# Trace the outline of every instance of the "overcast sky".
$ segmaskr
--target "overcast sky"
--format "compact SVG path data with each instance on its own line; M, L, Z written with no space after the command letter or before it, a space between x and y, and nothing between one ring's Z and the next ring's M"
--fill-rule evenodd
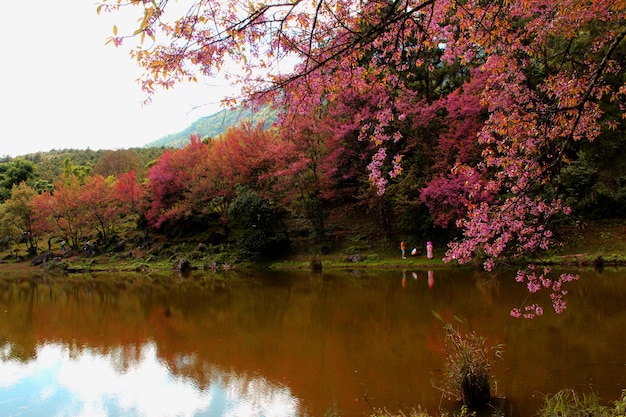
M3 2L0 8L0 37L2 44L0 67L0 156L17 156L39 151L70 148L81 149L118 149L141 146L165 135L182 130L199 117L212 114L220 110L219 100L232 90L219 80L206 80L199 84L178 87L173 90L157 93L151 105L142 106L144 96L136 80L140 74L139 69L125 51L105 44L107 37L111 35L113 24L124 27L123 16L108 14L97 15L95 0L20 0Z

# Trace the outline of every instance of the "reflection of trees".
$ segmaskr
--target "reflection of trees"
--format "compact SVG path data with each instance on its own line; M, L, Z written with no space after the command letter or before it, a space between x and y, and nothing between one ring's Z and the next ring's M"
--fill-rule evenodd
M0 312L4 313L3 320L0 320L0 343L3 347L3 353L4 357L24 361L31 359L35 356L37 342L35 334L33 330L33 320L35 301L39 293L37 283L27 280L26 281L10 282L2 282L0 289Z
M140 278L119 274L38 282L0 281L0 312L7 311L0 325L0 343L5 345L6 354L24 360L32 359L37 345L48 340L59 341L76 357L87 349L110 357L111 365L119 372L130 370L141 358L143 348L152 341L157 355L176 377L188 378L204 389L224 374L248 378L246 372L255 372L273 383L286 381L307 409L325 398L324 408L310 410L312 415L322 415L335 399L339 405L353 401L368 389L370 398L394 398L399 391L411 393L410 402L426 404L434 394L431 381L441 365L443 333L439 322L432 317L434 310L450 321L456 316L468 321L479 334L507 345L504 363L513 380L503 393L519 380L545 391L549 367L569 356L561 352L573 352L581 363L599 364L614 360L616 346L624 346L623 323L624 284L620 274L606 269L602 275L582 276L567 313L559 317L547 310L546 316L531 323L513 320L508 312L528 294L504 272L488 276L472 269L436 270L436 286L428 290L425 270L401 287L401 271L364 271L356 276L349 271L318 274L270 271L262 276L239 274L218 278L193 276L183 282L175 277ZM559 369L564 378L571 376L571 366ZM552 363L538 370L535 363ZM606 343L597 343L602 334Z
M473 275L476 283L476 288L481 296L480 302L482 302L490 306L496 305L501 298L500 288L501 288L500 282L503 280L512 279L509 274L505 274L508 275L503 277L500 271L490 273L486 273L475 271Z
M124 345L122 346L115 346L104 350L100 353L109 357L112 367L118 373L124 373L141 362L143 354L142 352L143 346L141 345Z
M36 354L36 347L32 343L28 345L22 342L21 344L11 343L5 340L0 340L0 361L17 360L21 362L26 362L35 358Z

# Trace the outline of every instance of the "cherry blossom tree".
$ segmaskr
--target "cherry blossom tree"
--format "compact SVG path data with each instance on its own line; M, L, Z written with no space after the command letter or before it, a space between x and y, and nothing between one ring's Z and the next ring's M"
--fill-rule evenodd
M54 192L47 191L36 196L33 203L36 210L41 227L53 231L58 235L63 237L73 249L79 249L81 241L89 231L87 218L88 210L81 197L83 190L80 183L79 178L73 175L67 175L55 183Z
M180 229L183 222L202 221L209 219L226 222L229 204L236 195L236 186L245 185L257 190L264 187L263 183L268 177L267 172L276 165L276 159L283 155L274 132L263 129L259 126L253 128L248 122L238 127L230 129L220 136L205 143L197 136L192 136L189 144L181 149L167 150L157 161L148 173L147 196L150 206L146 213L147 220L155 229L165 225Z
M115 182L115 195L118 202L122 207L122 212L126 214L137 214L139 211L139 207L144 197L145 190L138 181L135 171L131 170L130 172L125 172L118 175Z
M478 203L484 203L489 204L494 202L495 198L495 194L477 194L474 190L482 190L484 186L481 175L476 172L464 171L461 173L451 173L446 176L442 174L431 181L428 186L422 189L420 196L421 200L425 202L433 216L433 220L435 225L443 228L447 228L455 224L457 220L462 219L467 213L467 208Z
M192 136L190 143L183 149L166 150L149 171L147 175L149 180L146 193L150 206L145 214L148 221L154 228L159 228L165 224L175 224L189 219L193 216L199 217L213 206L210 201L215 197L211 189L196 186L199 182L203 182L205 178L213 176L207 166L209 151L209 146L201 141L198 136ZM202 193L193 192L194 189L200 191L200 188L204 188Z
M81 191L79 199L85 211L85 220L90 227L95 230L99 238L100 244L107 245L111 237L115 232L120 223L124 213L122 202L119 198L120 195L116 193L117 188L115 178L111 176L106 178L100 175L95 175L87 178L85 184L81 187Z
M135 33L120 34L115 27L111 41L118 46L134 37L146 42L136 44L131 54L145 71L141 83L149 98L157 88L170 88L180 82L213 75L229 64L240 64L244 91L251 100L270 101L285 110L284 122L294 114L308 114L320 106L339 101L348 88L354 93L379 92L368 112L354 115L359 128L357 140L370 142L376 149L368 165L370 179L381 195L389 183L402 172L402 154L397 145L407 140L399 126L414 114L406 111L438 96L443 97L459 85L455 80L482 74L484 85L479 93L486 115L475 139L483 149L480 163L459 162L453 169L460 176L475 171L485 178L466 191L499 195L491 202L468 203L466 216L457 222L464 232L462 238L452 243L445 259L466 263L479 252L485 268L492 269L500 257L529 255L549 247L554 240L549 225L554 215L569 212L556 194L546 192L567 160L568 153L577 142L596 140L604 128L615 129L626 115L626 85L620 76L625 61L626 7L623 1L535 0L506 1L494 0L401 0L361 2L349 0L288 1L279 3L196 0L183 12L177 14L167 0L104 0L97 8L111 12L129 4L140 9L140 22ZM566 274L553 280L531 268L517 276L533 292L539 286L553 291L556 311L562 310L563 283L575 278ZM447 77L432 92L430 78L443 65L455 68L458 77ZM289 71L280 72L281 63L294 62ZM529 308L529 317L543 310Z

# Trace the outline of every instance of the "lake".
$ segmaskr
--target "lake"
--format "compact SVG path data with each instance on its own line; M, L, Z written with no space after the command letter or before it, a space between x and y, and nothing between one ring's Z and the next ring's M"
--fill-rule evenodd
M569 284L568 309L558 316L544 300L545 316L531 320L515 319L508 312L526 302L529 294L514 279L513 270L489 274L470 269L402 270L379 271L351 270L317 273L306 271L278 271L210 273L196 272L185 278L172 274L106 273L59 276L32 275L0 280L0 414L4 416L271 416L275 417L370 416L373 407L406 412L418 406L434 415L440 409L457 411L458 405L442 395L444 363L444 330L433 311L451 323L460 318L491 344L505 344L503 358L494 364L497 395L502 398L492 415L522 417L534 415L547 395L568 387L584 393L592 390L608 403L618 399L626 381L626 271L606 268L602 273L583 269L579 281Z

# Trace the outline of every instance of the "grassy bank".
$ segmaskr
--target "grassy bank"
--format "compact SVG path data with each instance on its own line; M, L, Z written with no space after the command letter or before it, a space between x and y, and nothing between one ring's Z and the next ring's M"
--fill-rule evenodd
M19 273L53 267L60 272L111 271L129 271L172 270L180 259L188 259L192 268L212 271L237 268L308 269L318 267L325 269L358 268L434 268L450 266L441 260L446 247L435 248L435 259L427 259L423 254L402 259L399 250L388 243L368 245L368 249L355 253L353 249L340 248L334 252L322 255L312 255L305 249L282 259L269 262L256 262L236 256L235 248L222 245L218 247L209 247L192 240L167 241L161 237L145 248L134 248L120 252L106 252L87 257L79 251L62 252L59 242L53 241L51 248L53 259L33 266L33 257L26 254L24 247L15 246L4 249L0 254L0 271ZM595 266L600 262L604 265L626 266L626 224L622 222L598 222L580 227L565 227L557 230L557 237L562 243L540 257L521 260L539 264L562 265Z
M557 230L557 237L562 243L547 254L541 259L545 262L569 265L594 265L600 258L605 265L615 265L622 266L626 265L626 221L601 221L588 224L583 224L579 227L565 227Z

